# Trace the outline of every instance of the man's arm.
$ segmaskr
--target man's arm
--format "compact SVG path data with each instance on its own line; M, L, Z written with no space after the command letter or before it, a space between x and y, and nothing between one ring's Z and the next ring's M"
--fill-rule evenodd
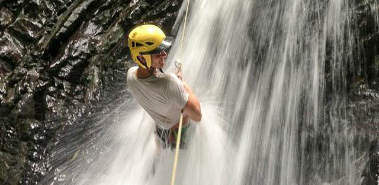
M184 108L183 109L183 113L188 116L189 116L189 118L196 122L202 121L201 120L202 116L200 104L198 99L191 89L188 85L187 83L183 82L183 85L185 89L189 95L188 100Z

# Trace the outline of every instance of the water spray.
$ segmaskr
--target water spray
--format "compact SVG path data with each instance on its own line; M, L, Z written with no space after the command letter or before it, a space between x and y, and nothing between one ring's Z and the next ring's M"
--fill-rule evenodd
M176 171L179 153L181 136L182 129L183 115L183 111L181 111L180 119L179 124L177 141L176 142L175 157L173 167L172 176L171 185L174 185L175 183ZM184 39L186 26L187 21L188 11L190 0L188 0L187 3L185 18L183 28L182 36L180 46L180 50L179 61L178 59L175 63L175 65L177 69L177 73L181 72L182 68L182 64L180 59L182 56L182 52Z

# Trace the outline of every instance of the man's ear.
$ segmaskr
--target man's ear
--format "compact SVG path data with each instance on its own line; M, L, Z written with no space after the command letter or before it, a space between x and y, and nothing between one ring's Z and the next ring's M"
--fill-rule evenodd
M143 65L146 65L146 61L144 57L142 55L138 55L137 58Z

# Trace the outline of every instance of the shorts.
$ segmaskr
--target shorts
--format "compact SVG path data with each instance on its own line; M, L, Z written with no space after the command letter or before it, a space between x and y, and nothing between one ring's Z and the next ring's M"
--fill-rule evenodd
M176 143L178 135L178 128L170 129L163 129L157 126L156 127L157 136L161 139L160 140L163 147L163 148L167 148L170 147L171 149L175 149L176 147ZM185 149L186 147L186 140L188 133L189 124L187 124L182 126L182 132L180 144L180 149Z

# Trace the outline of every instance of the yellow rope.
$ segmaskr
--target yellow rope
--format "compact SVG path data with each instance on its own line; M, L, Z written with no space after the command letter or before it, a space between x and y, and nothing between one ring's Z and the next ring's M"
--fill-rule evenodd
M180 117L179 128L177 140L176 144L175 157L173 168L172 176L171 185L174 185L175 184L176 170L178 160L180 144L181 135L182 123L183 117L183 113L181 113Z
M182 127L183 116L183 112L181 112L179 124L178 137L177 137L175 155L173 167L172 176L171 185L174 185L175 184L176 172L178 159L180 146L181 137ZM181 60L182 54L183 44L184 40L186 25L187 21L188 11L190 0L188 0L187 3L185 18L184 23L182 35L180 46L180 57L179 57ZM179 70L181 70L181 63L180 66Z

